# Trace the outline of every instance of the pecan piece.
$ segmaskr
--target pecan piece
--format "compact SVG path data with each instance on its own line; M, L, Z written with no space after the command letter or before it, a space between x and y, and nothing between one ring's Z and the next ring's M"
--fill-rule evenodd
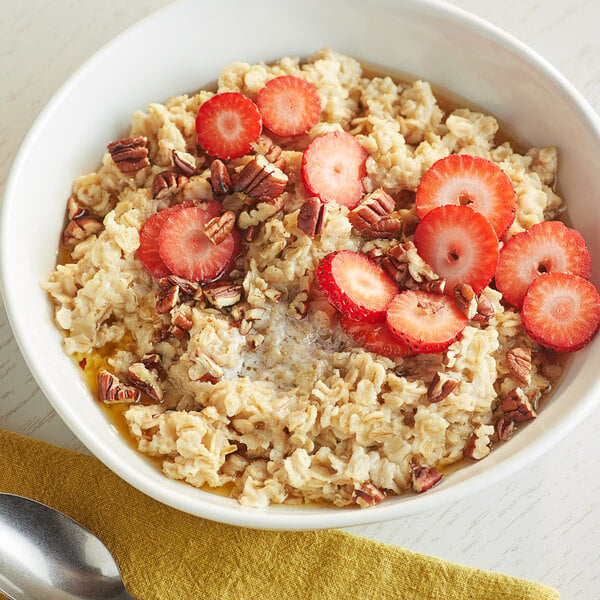
M512 437L514 430L515 426L512 420L505 416L500 416L495 420L494 427L495 431L498 441L502 442L506 442Z
M418 493L422 493L428 490L438 483L443 477L443 473L434 468L420 466L411 461L410 465L411 469L412 485L413 490Z
M446 278L440 278L429 281L425 280L419 283L419 289L425 291L438 294L443 294L445 289L446 282Z
M149 166L148 153L148 139L144 136L136 136L117 140L109 144L107 148L114 162L121 172L126 173L137 171L145 167Z
M241 301L243 291L243 287L240 285L217 283L206 285L203 289L204 295L207 301L216 308L220 309L232 306Z
M161 378L165 375L160 355L156 353L150 353L143 356L141 360L142 364L149 370L154 370Z
M233 191L238 192L242 192L254 199L260 201L264 201L279 196L286 188L288 181L288 176L276 166L270 162L264 155L256 155L237 175L233 181Z
M455 389L459 382L458 380L443 372L436 372L427 390L427 398L430 403L437 403L444 399Z
M190 306L186 305L182 305L171 312L171 321L173 328L181 329L187 332L192 329L193 323L192 314L192 310Z
M322 234L327 213L327 207L318 197L311 197L303 203L299 211L297 219L297 225L298 229L310 237L314 237Z
M526 386L531 383L532 357L530 348L520 347L515 347L507 351L506 358L506 365L510 371L519 382Z
M152 198L159 200L165 200L170 199L177 195L189 181L187 177L173 170L166 170L156 175L153 180L151 188Z
M407 281L410 277L408 263L398 263L390 256L381 259L380 264L392 279L403 286L404 286Z
M67 201L67 216L68 220L72 220L76 218L85 216L87 213L86 209L80 206L74 196L71 196Z
M63 243L67 246L74 246L79 242L101 231L103 227L102 221L93 217L88 216L84 216L76 217L68 223L63 233Z
M468 440L464 452L467 457L473 460L480 460L490 455L492 443L490 437L494 432L494 427L489 425L479 424L475 428L472 434Z
M472 319L477 312L477 299L471 286L464 283L458 283L454 289L454 300L457 307L468 319Z
M236 220L236 216L234 212L229 210L222 214L209 220L204 227L204 233L215 246L223 242L232 232L235 226Z
M506 417L515 422L523 422L538 417L529 399L525 393L521 388L516 387L507 394L500 404L500 408Z
M222 368L210 357L205 353L197 351L190 357L194 364L188 368L188 372L192 381L199 381L208 374L216 380L221 379L224 375Z
M495 310L493 305L491 301L483 294L478 297L477 302L477 313L473 316L473 320L482 324L483 325L488 325L491 319L495 314Z
M193 297L197 300L201 299L202 295L202 290L197 282L190 281L181 277L173 275L169 275L159 279L157 281L158 286L163 290L167 290L173 286L178 286L180 294Z
M106 404L133 404L138 402L140 398L140 392L133 387L122 384L118 377L106 370L102 370L98 372L97 380L98 388L98 396L99 400Z
M252 334L250 335L246 335L246 339L249 346L251 350L255 350L264 342L265 338L262 334Z
M404 228L404 222L397 216L391 215L380 220L361 232L362 236L365 237L375 239L391 239L402 235Z
M146 366L142 361L131 365L128 369L128 377L131 384L156 402L161 402L163 398L163 392L159 380L157 371L149 369Z
M381 188L379 188L373 192L366 195L364 198L355 208L351 210L348 216L350 222L357 230L362 231L367 229L395 210L395 200Z
M232 190L232 184L230 175L224 162L219 159L214 159L210 166L210 176L212 189L215 194L229 194Z
M197 170L195 159L193 155L189 153L172 149L172 159L174 167L178 170L184 175L188 177L192 176Z
M352 494L352 500L361 507L363 508L376 505L385 498L385 493L380 490L377 486L370 482L365 482L360 489L355 489Z
M178 285L173 285L168 288L162 289L158 296L156 304L156 311L160 314L165 313L169 311L180 303L180 289Z

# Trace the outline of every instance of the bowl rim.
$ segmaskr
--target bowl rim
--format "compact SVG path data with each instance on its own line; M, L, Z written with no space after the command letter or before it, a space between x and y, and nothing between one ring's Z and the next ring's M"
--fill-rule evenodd
M148 21L161 19L163 14L175 10L193 0L178 0L141 19L110 40L88 58L59 88L41 110L24 137L14 158L7 178L0 207L0 288L3 292L8 320L25 361L35 380L54 409L69 428L97 458L121 478L152 498L190 514L233 525L276 530L304 530L363 525L411 515L455 502L504 478L529 464L575 427L594 407L600 397L600 379L585 393L585 401L572 408L560 424L540 432L537 438L527 445L527 452L519 452L506 458L455 486L418 496L418 501L399 504L383 503L369 510L327 508L325 512L303 509L303 515L291 514L286 507L272 507L265 509L252 509L189 498L166 488L158 489L132 466L124 462L118 462L91 433L82 428L58 395L53 393L46 373L35 365L30 356L27 332L18 315L18 297L8 285L7 248L8 213L12 198L16 196L18 179L38 132L52 116L55 109L77 84L80 79L99 62L111 46L121 42ZM402 5L433 11L452 22L466 27L480 36L484 36L519 57L554 84L557 90L577 112L580 119L588 125L600 144L600 118L580 92L550 63L531 48L509 33L470 12L441 0L370 0L376 3L397 8Z

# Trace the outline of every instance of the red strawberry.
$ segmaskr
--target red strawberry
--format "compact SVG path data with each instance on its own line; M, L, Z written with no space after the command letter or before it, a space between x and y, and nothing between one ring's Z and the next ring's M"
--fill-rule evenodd
M570 273L588 279L591 271L591 257L584 240L580 233L557 221L547 221L532 226L528 231L516 234L505 244L500 252L498 264L495 275L495 283L497 288L508 302L519 308L530 284L542 273L551 272Z
M544 346L559 352L569 352L581 349L596 335L600 326L600 294L590 282L576 275L563 273L545 273L536 278L529 288L523 301L522 315L523 325L529 336Z
M219 276L227 266L234 252L235 246L235 238L231 233L225 240L217 245L213 244L203 231L205 225L212 217L208 212L196 207L190 207L171 214L160 230L158 241L159 255L173 274L190 280L203 282L212 280Z
M515 219L517 201L514 188L510 180L503 170L495 164L481 157L466 155L450 155L435 162L422 178L416 193L416 207L418 215L421 219L430 211L436 207L449 204L454 205L467 205L487 218L499 239Z
M447 296L419 290L408 290L397 295L389 305L386 319L391 332L405 342L413 352L426 353L436 353L444 351L452 343L459 338L467 323L467 319L458 309L452 299Z
M234 92L228 92L213 96L200 107L196 120L197 141L205 149L207 153L221 159L227 159L236 158L248 153L251 149L251 143L257 140L261 132L262 126L261 116L257 107L251 100L240 93Z
M318 122L321 111L321 103L320 98L314 86L301 78L287 75L278 77L271 80L260 91L257 98L257 104L262 116L264 125L277 135L288 136L306 133Z
M187 202L162 210L148 218L140 230L140 245L138 253L140 259L149 273L157 279L171 274L171 272L159 255L158 244L159 231L172 213L187 207L193 206L193 202Z
M371 323L356 321L345 315L340 320L340 324L342 329L353 341L362 346L368 351L392 358L406 356L413 353L407 344L392 334L385 323Z
M359 203L364 194L363 179L366 175L366 160L368 156L367 152L352 135L342 131L334 131L316 138L308 145L303 155L301 170L303 183L311 194L317 196L324 202L333 202L353 208Z
M209 213L211 217L216 217L222 214L226 210L221 203L215 200L211 200L195 199L192 204L197 207L202 209Z
M376 322L383 321L385 317L385 312L390 302L398 292L397 286L384 270L372 260L361 254L347 250L329 253L319 264L317 271L317 280L319 288L333 306L341 312L354 320Z
M469 284L477 295L490 283L496 269L498 258L498 242L493 229L485 217L466 206L446 205L432 209L417 225L414 236L414 242L420 255L439 276L446 279L446 293L452 295L455 285L462 283Z

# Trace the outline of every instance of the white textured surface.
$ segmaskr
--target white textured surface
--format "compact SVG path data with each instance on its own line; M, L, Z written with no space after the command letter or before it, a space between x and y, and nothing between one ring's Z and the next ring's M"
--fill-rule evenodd
M600 419L599 409L582 425L532 466L460 503L439 511L377 525L351 528L357 534L468 565L495 570L540 581L559 588L562 598L588 600L600 599L600 503L593 501L600 492L600 460L596 443ZM45 0L3 0L0 4L0 189L4 183L13 157L22 138L39 110L66 78L99 47L135 21L168 3L164 0L139 0L131 3L109 0L99 3L89 0L49 2ZM600 105L600 39L597 34L600 11L599 0L504 0L494 3L477 0L455 0L451 2L497 24L531 46L561 70L599 111ZM11 334L4 311L0 307L0 427L80 450L81 445L61 422L33 381ZM149 76L161 77L149 68Z

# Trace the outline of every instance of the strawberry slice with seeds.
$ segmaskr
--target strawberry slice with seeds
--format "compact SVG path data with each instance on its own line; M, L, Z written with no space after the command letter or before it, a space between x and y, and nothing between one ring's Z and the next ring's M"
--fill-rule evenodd
M345 315L340 320L340 325L345 334L358 344L364 347L367 351L392 358L406 356L414 353L409 346L400 339L393 335L385 322L377 323L372 323L356 321Z
M216 245L204 234L204 226L212 217L208 212L196 207L189 207L171 214L161 228L158 239L158 246L160 257L173 274L192 281L200 282L211 281L220 275L228 265L235 250L235 240L233 234L229 234L222 242Z
M572 352L580 349L592 340L600 326L600 295L594 286L589 281L576 275L564 273L545 273L536 278L530 286L523 300L522 317L524 327L530 337L544 346L561 353Z
M251 143L257 140L262 130L262 120L261 115L257 107L250 99L238 92L227 92L213 96L200 107L196 120L197 141L209 155L222 159L230 159L242 156L251 150Z
M260 91L257 98L257 105L261 113L264 125L273 132L279 135L288 136L306 133L318 122L321 111L321 103L320 98L314 86L302 78L287 75L274 78L268 82Z
M362 254L346 250L329 253L319 264L317 271L317 282L319 288L333 306L345 315L357 321L379 322L384 320L387 307L398 291L398 287L381 266Z
M513 222L516 214L517 198L512 182L500 167L484 158L468 155L450 155L435 162L423 177L418 187L415 201L418 215L421 219L434 208L444 205L460 205L467 206L487 217L499 239Z
M495 275L495 283L497 288L503 295L506 301L519 308L530 285L540 274L557 272L570 273L588 279L591 271L591 257L584 239L580 233L558 221L546 221L532 226L528 231L518 233L509 240L500 251L498 265Z
M465 206L446 205L432 209L417 225L414 236L414 242L419 254L439 276L446 279L445 293L452 295L456 285L462 283L470 285L475 294L479 294L489 283L494 275L498 260L498 241L490 224L484 216Z
M393 335L401 339L413 352L422 353L437 353L445 350L460 337L467 323L467 319L458 309L452 299L447 296L419 290L410 290L399 293L388 306L386 320L389 328Z
M324 202L333 202L353 208L359 203L365 192L362 181L366 174L366 160L369 154L352 135L342 131L334 131L316 138L310 143L304 152L301 167L302 180L309 193L320 198Z
M160 256L158 248L158 236L163 225L168 219L170 215L177 211L187 207L193 206L193 202L186 202L160 211L149 217L143 225L140 231L140 246L138 252L139 258L148 272L156 279L168 276L172 273Z

